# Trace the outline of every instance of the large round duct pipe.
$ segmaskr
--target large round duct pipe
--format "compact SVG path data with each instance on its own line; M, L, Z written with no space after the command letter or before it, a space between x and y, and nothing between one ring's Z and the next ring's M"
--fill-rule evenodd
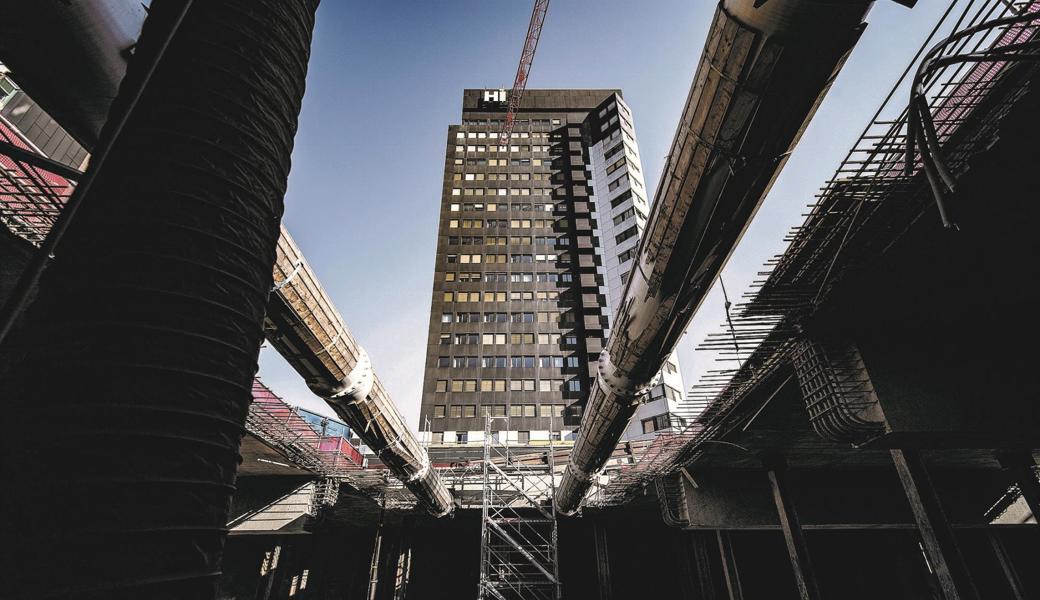
M48 112L85 147L93 147L108 116L108 109L116 95L148 10L145 2L138 0L77 0L69 1L43 0L27 2L23 0L0 0L0 57L11 70L16 81L32 98L46 103Z
M4 590L7 598L214 598L244 424L260 345L293 142L302 97L317 0L195 0L117 140L106 126L100 143L112 142L111 150L43 280L37 298L9 342L19 356L0 383L5 408L1 434ZM184 7L184 0L154 0L122 89L133 89L156 58L165 35ZM119 95L112 112L124 109L127 94Z
M639 391L653 378L677 343L772 184L860 34L872 0L723 0L717 11L666 164L632 274L599 366L571 456L555 498L560 513L574 513L611 455L636 408Z
M267 308L266 334L273 347L297 370L314 392L325 400L387 467L416 497L420 505L437 517L446 515L453 510L453 498L436 471L431 467L428 455L406 424L388 393L377 377L367 354L351 333L289 233L283 228L278 242L277 257L274 267L274 290Z
M92 0L27 2L0 0L0 58L14 69L15 78L37 102L88 149L93 149L125 69L146 11L137 0ZM354 366L359 348L290 236L283 228L274 275L279 282L301 264L300 277L271 294L268 335L273 345L320 395L337 387ZM434 470L428 468L429 458L404 422L384 387L375 385L376 394L365 405L345 404L344 397L323 397L381 458L431 513L439 516L451 511L452 498ZM326 311L336 324L318 323L310 318L312 311ZM349 344L351 350L335 356L324 348L328 344ZM325 338L322 326L346 333L342 336ZM289 294L295 297L296 303L286 302ZM183 85L195 85L190 78Z

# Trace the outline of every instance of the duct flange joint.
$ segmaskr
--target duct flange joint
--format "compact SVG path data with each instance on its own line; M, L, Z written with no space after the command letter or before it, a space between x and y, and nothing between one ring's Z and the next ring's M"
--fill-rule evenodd
M372 366L367 352L361 350L357 363L340 384L329 399L336 399L343 398L355 403L364 401L370 394L374 386L375 381Z
M597 362L598 383L612 396L616 398L628 398L632 404L638 404L638 395L647 384L640 384L631 378L621 373L620 369L616 368L611 361L608 350L603 350L599 355Z

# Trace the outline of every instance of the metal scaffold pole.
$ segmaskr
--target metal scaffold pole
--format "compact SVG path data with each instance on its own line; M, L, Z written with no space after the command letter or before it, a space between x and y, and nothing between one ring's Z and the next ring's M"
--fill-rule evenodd
M493 429L494 417L486 416L482 473L482 492L481 559L478 598L505 600L559 600L561 593L557 556L557 527L552 495L555 489L553 446L551 438L548 444L548 458L531 462L530 457L510 455L508 441L496 440Z

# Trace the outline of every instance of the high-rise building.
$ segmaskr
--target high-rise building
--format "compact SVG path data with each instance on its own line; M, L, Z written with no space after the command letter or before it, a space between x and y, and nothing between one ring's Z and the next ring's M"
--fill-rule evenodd
M508 418L492 425L499 439L517 445L543 445L554 439L564 443L573 438L615 307L620 303L649 209L631 112L618 90L527 90L508 143L499 140L509 96L506 90L465 89L461 124L449 126L448 132L420 428L430 445L483 445L485 414ZM681 399L682 381L674 355L645 397L626 435L637 438L680 425L674 416Z

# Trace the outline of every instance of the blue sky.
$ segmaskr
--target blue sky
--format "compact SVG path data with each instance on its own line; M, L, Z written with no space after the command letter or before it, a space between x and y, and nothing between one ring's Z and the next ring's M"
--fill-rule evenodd
M495 0L378 1L324 0L319 10L306 93L286 201L286 223L356 337L368 351L378 374L412 427L417 424L431 293L446 130L460 118L463 88L511 87L531 8L531 2ZM632 108L648 189L655 189L716 5L705 0L555 0L550 7L529 83L530 88L620 88ZM781 239L843 157L949 2L923 0L912 11L887 0L878 0L867 22L871 23L723 274L731 297L743 292L765 259L782 250ZM706 332L715 330L724 314L718 289L710 294L680 345L680 360L688 388L704 370L717 367L712 356L692 351ZM331 411L308 391L301 378L271 349L262 350L260 376L277 393L294 403L331 415Z

